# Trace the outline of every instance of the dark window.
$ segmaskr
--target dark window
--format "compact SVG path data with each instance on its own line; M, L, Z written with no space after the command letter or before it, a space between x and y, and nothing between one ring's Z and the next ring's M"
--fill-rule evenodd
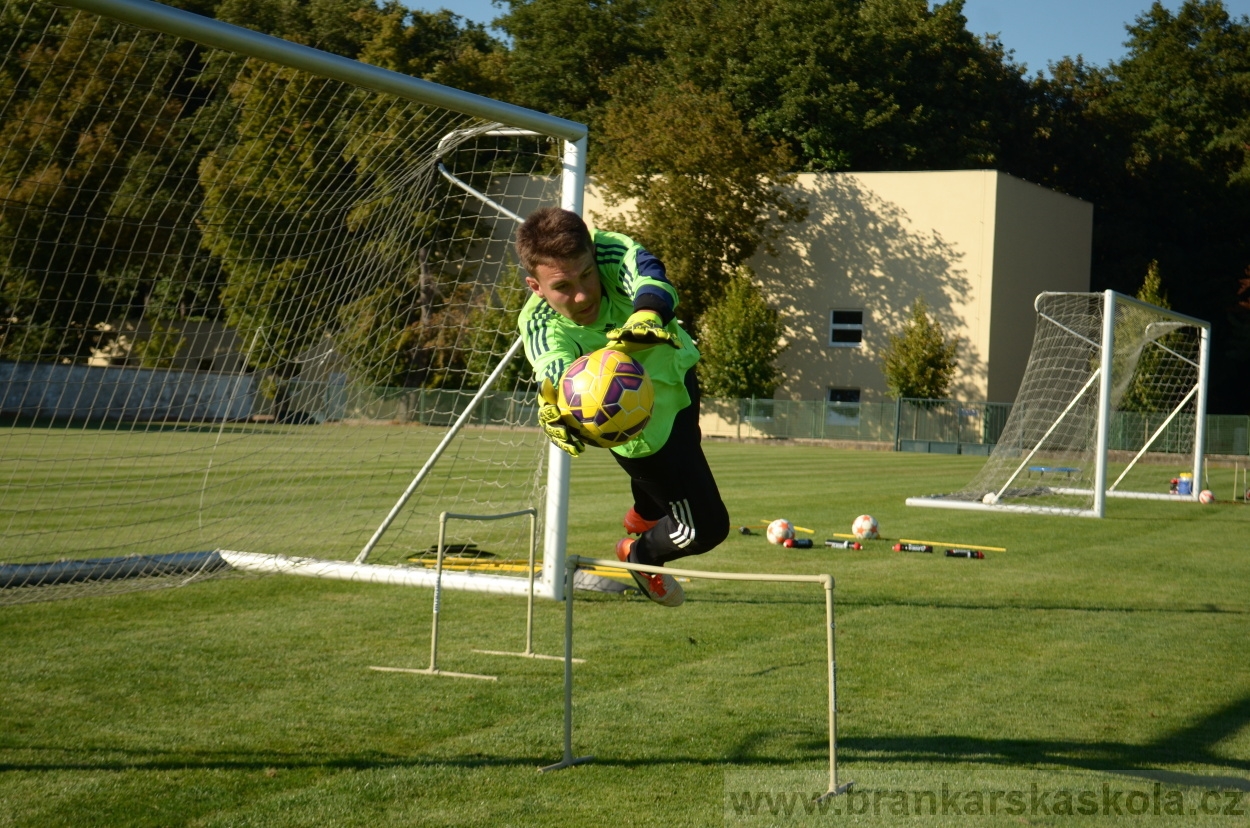
M830 315L830 326L829 345L840 347L858 347L862 345L863 335L863 320L864 312L860 310L831 310Z
M860 420L860 388L828 388L825 422L827 426L850 427L858 428Z

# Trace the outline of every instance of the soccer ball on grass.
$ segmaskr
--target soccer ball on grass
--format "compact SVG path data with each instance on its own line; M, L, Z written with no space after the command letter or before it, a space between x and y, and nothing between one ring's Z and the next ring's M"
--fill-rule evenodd
M784 541L795 537L795 531L791 522L785 519L778 519L771 522L766 529L766 536L769 542L776 545L783 545Z
M565 422L575 429L587 444L607 448L622 445L637 436L650 421L654 400L654 388L641 363L626 354L610 349L602 349L578 358L568 369L560 381L557 404Z
M853 522L851 531L854 536L860 540L875 539L879 537L879 528L876 519L870 515L865 514L857 517Z

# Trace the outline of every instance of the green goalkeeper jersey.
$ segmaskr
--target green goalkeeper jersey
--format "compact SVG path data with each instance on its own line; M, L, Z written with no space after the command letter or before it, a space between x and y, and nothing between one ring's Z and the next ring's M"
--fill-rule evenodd
M676 307L677 293L664 276L658 261L642 247L624 235L591 229L602 294L598 318L592 325L582 326L556 312L541 296L531 293L519 316L518 327L523 338L526 356L540 381L545 377L557 385L570 364L580 357L608 345L607 332L622 326L636 309L655 304L643 297L664 296ZM646 428L632 440L611 450L624 457L644 457L655 453L667 443L677 412L692 404L684 382L685 374L699 359L700 355L689 335L674 318L667 323L666 329L677 337L683 346L679 350L661 344L632 354L644 366L654 385L655 399L652 417Z

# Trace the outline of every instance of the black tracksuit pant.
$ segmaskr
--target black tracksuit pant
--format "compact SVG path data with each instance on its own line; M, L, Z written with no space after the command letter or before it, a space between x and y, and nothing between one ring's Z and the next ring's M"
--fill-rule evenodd
M708 551L723 542L729 533L729 517L701 447L701 432L699 426L700 393L693 367L686 375L685 382L692 404L678 413L667 443L655 454L640 458L626 458L612 453L618 464L630 475L635 511L646 519L660 521L640 537L633 547L633 557L636 562L649 565L661 565L670 561Z

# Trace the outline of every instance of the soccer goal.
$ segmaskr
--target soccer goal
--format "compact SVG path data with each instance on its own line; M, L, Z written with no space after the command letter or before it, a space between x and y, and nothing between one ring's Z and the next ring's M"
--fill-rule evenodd
M526 294L510 245L517 222L541 205L582 211L585 127L144 0L0 1L0 495L0 604L184 583L230 571L258 570L377 582L433 585L437 558L443 587L525 595L531 588L526 552L537 533L544 563L533 592L558 599L563 593L568 461L536 428L533 379L519 351L515 320Z
M907 499L907 505L1104 517L1106 497L1196 501L1202 484L1210 323L1110 291L1102 293L1041 293L1035 300L1037 319L1033 346L1017 398L995 448L980 473L960 492Z

